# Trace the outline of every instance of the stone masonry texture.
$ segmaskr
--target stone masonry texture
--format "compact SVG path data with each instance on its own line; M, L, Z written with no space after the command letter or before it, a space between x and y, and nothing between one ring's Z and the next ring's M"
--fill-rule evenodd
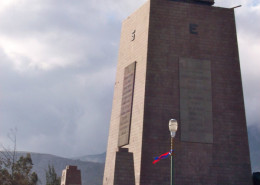
M114 177L114 185L123 185L121 184L127 185L131 185L135 184L134 166L133 159L133 153L128 152L128 149L126 148L120 148L120 149L116 154L115 170Z
M142 151L143 125L145 90L145 86L148 43L148 28L150 7L150 3L148 1L139 9L122 23L123 24L121 32L120 48L118 60L116 79L114 90L114 94L112 111L110 125L109 135L107 149L106 162L105 166L103 184L106 185L110 185L114 184L115 161L116 153L118 150L118 137L120 118L121 104L123 88L124 68L130 64L136 61L136 65L135 80L133 100L130 138L129 145L125 146L130 150L128 151L133 153L135 174L135 183L140 184L141 156ZM131 42L133 30L136 30L135 36L135 40Z
M77 170L77 166L71 166L69 165L65 167L67 168L63 170L62 173L61 181L61 185L82 185L81 180L81 172L78 168Z
M168 121L172 118L176 119L179 124L174 143L174 185L251 185L251 171L245 113L239 59L235 23L234 10L201 4L188 3L180 1L158 0L150 0L125 20L122 25L120 45L111 119L104 176L103 185L114 185L116 155L119 150L117 146L118 140L119 123L123 85L124 68L130 64L136 61L136 71L129 145L123 146L133 154L135 185L165 185L170 184L170 160L164 159L152 165L153 158L168 151L170 147L170 134L168 128ZM212 110L212 125L213 141L209 143L181 141L182 124L180 117L180 93L179 62L181 58L188 58L196 60L205 60L210 61ZM135 38L132 42L133 31Z

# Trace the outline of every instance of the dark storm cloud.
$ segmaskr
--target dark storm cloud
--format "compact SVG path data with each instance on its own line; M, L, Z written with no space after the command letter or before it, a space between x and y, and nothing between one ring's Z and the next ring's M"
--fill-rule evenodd
M78 69L60 68L46 72L30 74L19 73L5 66L6 72L1 73L1 122L1 135L6 133L9 129L16 126L18 129L18 148L25 150L32 150L40 152L52 151L60 155L70 155L80 153L103 152L105 149L108 126L108 122L110 115L112 91L113 77L115 72L113 68L102 69L97 72L83 72L79 65ZM94 145L89 141L94 141L95 145ZM1 64L6 64L5 62L1 62ZM3 65L1 65L1 69L3 69ZM101 134L102 139L99 139Z
M260 25L255 23L260 21L260 6L256 7L249 6L236 11L237 15L237 21L238 39L240 55L240 59L242 76L244 92L245 104L246 108L247 118L248 125L254 125L258 126L260 132L260 116L257 111L260 109L260 98L259 94L260 90L260 76L259 71L260 67L260 63L258 62L260 55L259 51L260 47L260 39L259 35L260 31Z
M31 151L52 153L67 156L104 152L106 145L111 108L113 87L117 54L118 43L120 31L120 21L113 19L113 12L109 17L95 8L95 4L81 1L71 5L67 3L60 6L56 0L55 4L45 1L33 2L30 7L28 3L12 6L1 12L1 16L6 21L0 21L1 37L7 40L14 40L13 44L24 41L24 47L28 47L28 51L35 49L26 43L27 39L38 41L40 46L48 49L43 49L39 56L29 52L15 51L22 52L18 55L3 42L1 44L1 117L1 123L0 134L3 141L7 141L6 136L9 128L18 127L18 149ZM49 67L45 69L38 64L44 60ZM52 63L54 57L59 57L59 61Z

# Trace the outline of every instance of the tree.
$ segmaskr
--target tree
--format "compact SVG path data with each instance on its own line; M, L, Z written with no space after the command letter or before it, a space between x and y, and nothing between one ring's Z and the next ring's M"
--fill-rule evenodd
M0 184L3 185L36 185L38 181L38 177L36 173L35 172L31 172L33 165L32 161L31 156L28 152L26 156L21 156L18 161L17 159L16 146L16 130L14 131L10 130L12 131L12 135L9 135L10 140L12 141L14 145L13 150L8 150L3 146L1 147L5 150L1 151L0 152Z
M6 163L2 162L5 160L1 160L0 165L1 163L0 174L0 184L3 185L36 185L38 181L38 177L36 173L34 171L32 174L31 170L33 165L31 157L29 153L25 156L26 157L22 156L19 159L13 163Z
M10 133L8 133L8 137L13 144L13 148L12 149L8 149L2 145L3 151L0 151L1 156L0 157L1 160L3 165L6 167L4 168L8 168L11 175L12 176L13 176L14 166L15 163L17 159L16 156L16 135L17 129L15 128L10 130Z
M46 169L45 173L46 171L46 185L60 185L60 181L61 181L60 177L58 177L53 165L52 166L48 165L48 172Z

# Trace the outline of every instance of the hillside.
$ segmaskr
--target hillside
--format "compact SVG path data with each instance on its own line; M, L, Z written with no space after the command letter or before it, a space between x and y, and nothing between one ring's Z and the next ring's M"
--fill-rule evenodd
M82 181L82 185L101 185L102 183L104 167L105 157L106 153L99 154L95 155L86 155L70 159L57 156L48 154L32 153L31 152L31 156L34 164L33 169L38 175L41 182L38 184L45 185L45 172L48 168L48 164L53 165L56 171L58 176L61 176L62 169L65 169L66 165L76 165L81 171ZM260 171L260 144L259 137L260 131L257 127L252 126L248 127L248 131L250 150L251 162L252 172ZM18 152L17 158L22 155L26 155L26 152Z
M45 172L48 168L48 164L53 165L55 169L58 176L61 176L62 170L65 169L66 165L74 165L79 167L77 168L81 170L82 184L83 185L98 185L102 184L104 167L104 163L93 162L77 160L73 159L64 158L57 156L48 154L32 153L31 154L32 160L34 165L33 166L33 170L37 173L40 180L40 185L45 185L46 182L45 177ZM22 155L26 155L26 152L18 152L17 154L17 158L18 158Z
M248 131L249 135L248 135L250 151L251 164L252 172L260 172L260 141L259 139L260 131L257 127L251 126L252 127L248 127Z
M104 163L105 163L106 153L104 152L105 153L94 155L86 155L78 157L73 158L71 159L78 160L91 162Z

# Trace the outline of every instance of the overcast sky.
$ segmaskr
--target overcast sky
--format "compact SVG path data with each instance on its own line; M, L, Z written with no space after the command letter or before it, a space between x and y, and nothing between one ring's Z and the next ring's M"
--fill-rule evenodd
M146 0L75 0L71 1L57 0L0 0L0 143L11 146L7 135L11 128L17 128L17 140L18 150L46 153L67 157L78 156L105 152L106 148L113 94L113 87L115 76L121 27L121 21L143 4ZM244 91L248 126L260 129L260 84L260 23L260 0L216 0L215 6L232 7L242 4L242 7L235 10L236 14L237 29Z

